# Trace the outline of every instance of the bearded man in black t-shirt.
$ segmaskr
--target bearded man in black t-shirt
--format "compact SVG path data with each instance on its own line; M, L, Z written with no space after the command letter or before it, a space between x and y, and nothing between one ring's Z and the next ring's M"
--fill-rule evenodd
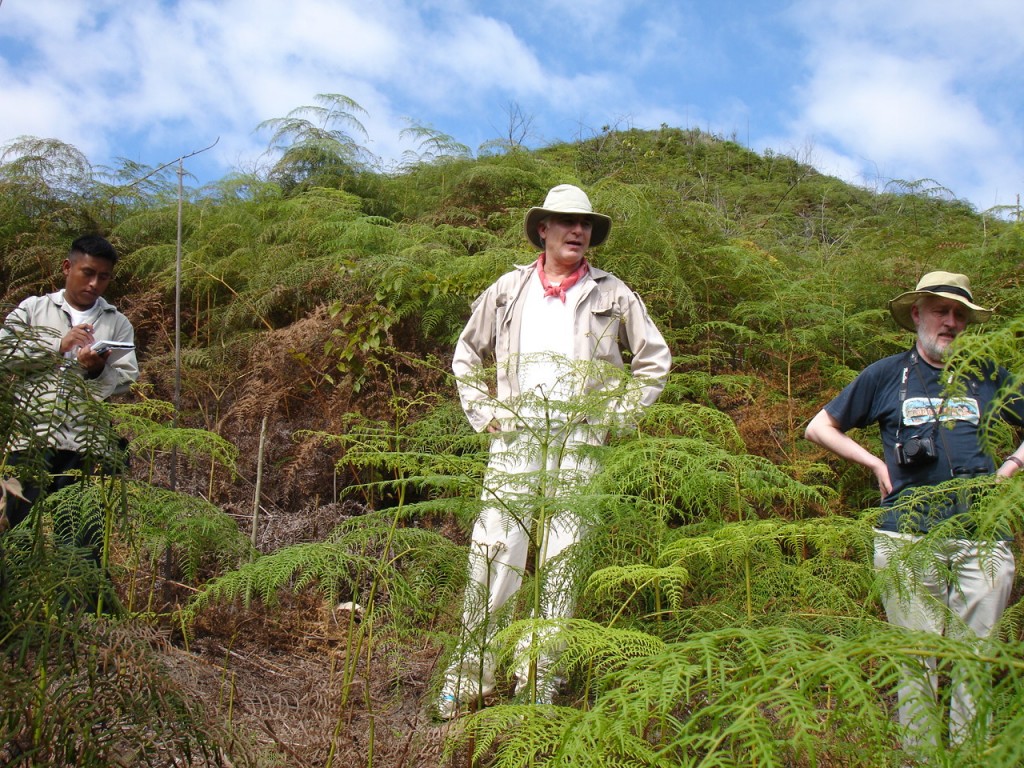
M870 365L810 421L804 436L841 457L871 469L878 483L885 512L876 529L874 564L879 571L887 567L903 546L919 539L933 527L963 511L955 494L935 497L926 502L907 502L919 488L934 486L953 478L995 474L1007 479L1024 467L1023 443L998 468L982 446L978 429L1010 377L1005 369L993 367L976 377L968 377L953 395L943 366L950 345L969 323L986 321L993 312L976 304L966 275L933 271L920 279L914 291L905 292L888 303L896 323L917 333L914 347ZM889 622L900 627L945 634L949 617L980 637L986 637L1007 607L1015 572L1014 558L1008 542L953 538L942 542L943 567L903 573L907 589L892 590L882 598ZM908 728L905 746L923 742L938 743L938 734L927 724L943 720L936 712L937 666L932 658L925 675L908 673L899 690L900 722ZM974 695L954 671L949 718L950 740L961 741L975 717ZM879 457L845 434L849 429L879 425L884 457ZM1024 425L1024 394L1009 398L994 416L1019 426Z

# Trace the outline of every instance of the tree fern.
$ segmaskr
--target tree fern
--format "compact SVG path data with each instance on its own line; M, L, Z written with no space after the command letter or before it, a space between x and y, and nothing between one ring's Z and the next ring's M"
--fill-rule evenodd
M342 524L323 542L293 545L261 557L207 583L189 606L189 613L194 614L213 602L229 602L248 595L259 596L264 602L274 603L285 588L296 592L314 584L327 601L333 604L342 596L353 596L372 574L379 573L386 583L407 578L399 568L412 561L419 567L431 567L433 557L443 558L448 542L435 533L415 528L394 529L391 516L386 513L374 513ZM391 547L385 552L379 548L384 541L391 541Z
M203 499L133 482L127 489L130 525L124 534L132 544L148 555L149 562L153 566L170 551L187 579L194 583L203 576L236 566L250 555L248 540L231 517L218 508Z
M366 131L358 116L366 112L357 102L342 94L324 93L316 96L317 104L295 108L285 117L265 120L256 128L272 130L269 151L280 155L270 173L271 178L281 184L287 191L318 186L331 186L332 177L350 174L375 160L371 152L359 142L357 137L366 138ZM353 136L347 129L353 130L358 136Z
M238 448L215 433L203 429L172 427L168 422L174 411L174 404L147 398L133 403L119 403L109 407L120 431L131 436L131 446L136 453L159 451L164 452L176 451L189 460L195 462L201 457L210 459L230 472L234 473L238 456Z
M731 453L707 440L684 437L670 438L645 437L619 446L605 458L598 482L625 494L645 498L672 510L683 520L746 518L776 504L808 508L826 504L828 489L808 487L790 477L777 466L758 456Z

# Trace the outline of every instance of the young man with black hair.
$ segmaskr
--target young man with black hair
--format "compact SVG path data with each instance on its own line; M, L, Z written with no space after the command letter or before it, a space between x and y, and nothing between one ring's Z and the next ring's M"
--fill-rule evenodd
M134 330L128 319L102 297L112 279L119 254L105 238L89 234L75 240L61 266L66 284L61 291L25 299L9 314L0 332L0 355L5 366L25 372L30 379L22 391L18 405L30 413L32 425L24 434L17 435L7 464L27 463L29 452L42 452L49 479L38 483L23 477L22 499L8 494L5 512L10 527L16 526L28 517L31 507L43 492L54 492L75 482L81 474L91 474L97 466L110 461L110 436L96 434L96 419L90 419L83 398L103 400L127 390L140 374L134 347ZM57 534L63 541L89 548L91 559L99 564L103 531L94 523L68 522L69 534L58 524ZM97 341L113 342L126 348L119 350L97 350Z

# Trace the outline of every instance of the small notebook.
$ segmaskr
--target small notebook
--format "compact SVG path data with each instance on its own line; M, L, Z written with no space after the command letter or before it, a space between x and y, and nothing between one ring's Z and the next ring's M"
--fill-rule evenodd
M107 340L97 340L92 345L92 350L101 356L109 350L110 354L106 359L107 362L115 361L129 352L135 349L135 345L130 342L126 342Z

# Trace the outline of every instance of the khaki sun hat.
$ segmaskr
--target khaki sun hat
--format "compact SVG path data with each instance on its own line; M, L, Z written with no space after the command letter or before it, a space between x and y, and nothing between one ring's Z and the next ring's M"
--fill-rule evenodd
M911 314L911 310L916 300L922 296L931 295L956 301L963 305L968 310L967 317L968 323L983 322L989 319L993 311L974 304L968 277L962 274L935 271L926 274L919 280L915 290L903 293L890 301L888 307L894 319L901 327L912 331L916 330Z
M526 236L538 248L544 247L538 233L538 224L547 216L553 214L585 214L590 218L592 225L590 247L601 245L608 237L611 226L611 218L594 212L588 196L578 187L566 183L553 187L547 194L543 206L531 208L526 215L524 225Z

